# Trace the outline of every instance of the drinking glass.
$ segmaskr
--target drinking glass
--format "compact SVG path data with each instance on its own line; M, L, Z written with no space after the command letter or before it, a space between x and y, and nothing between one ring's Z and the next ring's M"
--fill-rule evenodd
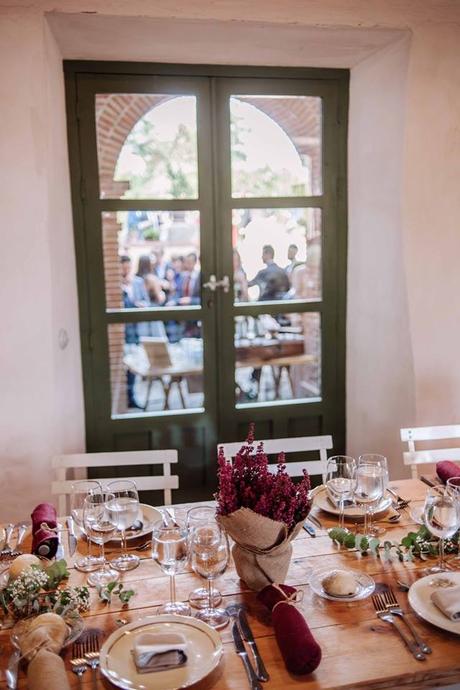
M340 513L339 522L339 527L345 530L344 515L344 504L346 499L352 498L353 494L353 482L356 463L353 457L349 456L333 456L327 460L326 486L334 501L339 504Z
M188 532L189 543L193 531L196 527L211 522L215 519L215 508L207 506L197 506L188 510L186 518L186 525ZM192 591L189 596L189 603L194 607L199 609L208 607L208 588L200 587ZM216 606L222 601L222 595L217 589L213 588L213 605ZM191 551L189 548L189 558L191 561Z
M460 477L454 477L448 479L446 485L447 492L459 501L460 501Z
M354 490L354 498L356 502L364 508L364 525L363 530L365 536L370 537L374 536L369 530L369 517L372 513L374 508L378 506L384 494L384 482L385 480L383 468L377 464L366 464L362 463L357 465L355 473Z
M385 494L389 479L387 459L386 457L380 454L370 453L359 455L358 464L372 465L376 465L381 467L383 471L383 475L384 485L382 499ZM384 527L378 526L373 524L373 514L372 511L369 515L368 534L371 536L379 536L385 533L386 529Z
M85 530L91 539L101 547L101 556L103 564L101 569L91 574L88 579L88 583L93 586L104 586L113 581L117 581L119 577L119 573L110 566L105 557L105 551L104 546L106 542L113 538L117 528L115 521L111 515L108 506L115 498L114 494L109 492L101 492L103 493L90 494L85 498L83 509L83 522Z
M194 528L190 536L191 563L194 571L199 575L207 580L208 588L208 606L197 613L196 617L216 629L223 627L229 623L229 617L224 610L213 605L213 595L212 582L226 570L229 559L229 548L227 536L215 521L206 524L199 525Z
M97 480L81 480L73 483L71 488L70 501L70 512L74 522L84 533L85 531L83 521L83 510L84 502L87 496L93 494L102 494L102 486ZM92 572L102 567L102 561L100 557L92 555L92 542L90 536L86 533L88 544L88 555L76 560L75 565L76 569L85 572Z
M424 523L431 534L439 538L439 556L438 563L430 568L426 569L426 574L442 572L447 570L444 560L444 540L454 535L457 530L460 526L460 503L445 487L441 485L429 489L426 495L423 516Z
M152 557L158 564L164 573L170 576L170 601L160 607L158 611L161 614L174 614L187 616L191 615L191 610L187 603L176 601L175 575L183 569L186 564L188 556L187 545L187 532L186 528L178 524L165 526L162 522L157 522L154 526L152 534Z
M111 516L121 534L121 555L111 561L112 567L119 571L126 571L134 569L139 565L140 559L136 554L128 553L126 535L126 530L131 527L138 517L139 507L139 500L137 488L135 482L131 480L115 480L107 484L107 488L109 492L113 493L115 497L114 501L108 503L108 508Z

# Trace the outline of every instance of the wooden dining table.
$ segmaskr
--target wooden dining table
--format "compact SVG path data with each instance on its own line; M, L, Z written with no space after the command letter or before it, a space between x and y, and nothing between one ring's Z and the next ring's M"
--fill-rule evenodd
M223 606L240 602L248 608L248 619L271 679L262 686L268 690L289 690L300 687L305 690L365 688L371 689L426 688L460 683L460 636L446 632L419 619L409 608L407 594L398 589L397 580L410 584L421 576L426 562L387 563L372 555L364 555L340 547L327 536L326 529L336 523L336 519L314 508L314 512L323 525L314 539L303 529L293 543L293 554L286 582L304 592L303 599L299 607L322 649L322 661L316 671L310 675L294 676L286 670L276 641L268 612L239 578L232 563L216 584L223 595ZM377 585L390 585L396 593L401 606L433 651L422 663L414 659L390 625L377 618L370 598L352 602L334 602L314 595L308 583L313 570L338 567L364 572L373 577ZM168 599L169 579L151 559L149 550L139 550L141 561L138 568L122 575L122 581L137 592L124 610L116 598L108 605L99 601L97 593L92 589L91 610L84 615L86 627L100 631L104 639L125 621L131 621L156 613L157 606ZM224 651L220 664L212 675L195 687L210 690L245 690L249 685L241 660L234 651L230 625L220 631ZM427 486L417 479L406 479L390 483L403 498L411 500L411 506L422 505ZM203 583L198 576L188 570L176 576L177 598L186 601L190 591ZM402 520L396 525L385 524L387 531L384 538L398 542L410 529L416 529L408 510L404 510ZM64 534L62 542L70 571L69 585L85 584L86 576L72 567L76 557L85 552L87 545L82 541L73 557L69 556L67 539ZM12 649L9 639L9 631L0 631L1 663L4 670ZM78 687L78 680L70 669L71 649L64 649L63 655L72 687ZM176 520L182 519L192 504L174 505ZM20 669L18 688L27 688L25 671ZM98 688L114 687L98 673ZM91 671L82 677L83 687L91 687ZM7 687L2 673L1 687Z

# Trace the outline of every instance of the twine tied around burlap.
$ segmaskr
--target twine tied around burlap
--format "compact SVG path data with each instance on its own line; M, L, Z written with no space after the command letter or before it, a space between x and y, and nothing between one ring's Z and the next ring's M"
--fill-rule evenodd
M250 509L243 507L226 516L218 516L218 521L235 543L232 548L232 554L238 575L247 585L251 589L258 591L269 584L284 582L287 574L292 554L292 540L297 534L302 526L303 520L298 523L289 531L285 523L276 521L256 513Z

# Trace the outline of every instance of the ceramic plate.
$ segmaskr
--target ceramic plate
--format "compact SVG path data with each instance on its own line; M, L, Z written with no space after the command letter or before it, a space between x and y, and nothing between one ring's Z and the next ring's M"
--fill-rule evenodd
M355 571L347 571L354 576L357 584L357 590L355 594L350 596L334 596L329 594L323 589L322 582L325 577L331 573L331 568L326 568L313 573L310 579L309 583L312 590L316 594L322 597L333 601L346 602L361 600L371 595L375 588L375 581L369 576L367 574Z
M418 580L410 587L408 594L408 600L411 607L421 618L434 625L447 631L460 634L460 621L453 621L448 618L431 602L431 595L436 588L436 582L440 580L448 580L452 582L452 586L460 586L460 572L454 572L448 571L444 573L429 575Z
M68 632L63 644L63 648L69 645L79 638L84 628L84 620L79 616L75 617L70 617L64 618L68 629ZM11 643L18 649L20 649L19 640L27 631L30 624L33 619L29 618L30 619L21 620L16 623L11 634Z
M128 540L140 538L147 536L152 533L152 527L154 523L162 519L160 511L152 506L145 504L140 504L139 508L138 519L142 521L143 525L142 530L134 531L127 530L126 535ZM120 543L120 537L115 537L110 541Z
M313 494L313 502L314 506L328 513L335 515L339 515L340 512L338 507L335 507L328 497L326 487L322 486L316 489ZM352 519L363 519L364 515L363 510L359 507L355 505L345 507L344 512L345 518ZM373 514L376 515L381 514L390 508L392 504L392 499L390 495L386 495L381 502Z
M186 688L208 676L219 664L223 649L220 635L208 625L192 617L169 615L147 617L126 625L112 633L100 649L100 667L103 674L113 685L124 690L175 690ZM136 635L147 632L162 633L181 633L187 639L187 663L179 668L163 671L138 674L132 656L133 640Z

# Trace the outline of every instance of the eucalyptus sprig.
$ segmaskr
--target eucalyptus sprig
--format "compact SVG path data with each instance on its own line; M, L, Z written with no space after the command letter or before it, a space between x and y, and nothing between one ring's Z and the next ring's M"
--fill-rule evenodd
M127 606L132 596L135 596L135 591L131 589L124 589L123 583L114 581L109 583L106 585L99 585L97 588L100 600L110 605L113 595L117 595L123 606L123 607Z
M412 561L417 557L425 560L431 556L437 556L439 549L439 540L433 537L425 526L421 526L416 532L411 531L401 539L399 543L388 540L382 542L377 538L369 539L362 535L356 535L340 528L334 528L329 531L329 536L332 540L348 549L357 549L362 555L366 555L370 552L385 561L390 561L395 558L400 561ZM457 553L459 549L460 530L452 538L444 540L444 553Z

